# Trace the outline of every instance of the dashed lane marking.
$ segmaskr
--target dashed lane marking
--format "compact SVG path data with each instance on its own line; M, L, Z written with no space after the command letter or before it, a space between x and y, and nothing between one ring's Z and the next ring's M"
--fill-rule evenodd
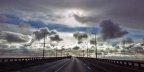
M87 66L88 69L92 69L90 67L85 64L85 63L81 61L85 66Z

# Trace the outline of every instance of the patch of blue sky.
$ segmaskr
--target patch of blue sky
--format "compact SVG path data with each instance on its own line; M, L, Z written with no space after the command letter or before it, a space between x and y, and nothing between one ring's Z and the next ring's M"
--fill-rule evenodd
M5 23L13 24L17 25L21 22L23 21L21 20L16 16L5 14L6 18L6 21L2 22Z
M60 32L79 32L77 31L86 32L87 31L87 27L69 27L65 25L61 24L44 24L43 22L37 21L25 21L21 20L17 17L12 15L4 15L7 17L7 21L3 22L5 23L17 25L19 25L20 22L25 22L31 25L31 27L35 28L48 27L49 30L54 30L54 29ZM94 28L92 28L92 32L98 33L99 29L96 27Z

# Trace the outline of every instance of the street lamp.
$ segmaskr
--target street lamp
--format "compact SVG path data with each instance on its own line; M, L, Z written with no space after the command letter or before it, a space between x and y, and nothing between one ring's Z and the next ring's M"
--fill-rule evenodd
M56 58L57 56L57 45L56 47Z
M86 46L82 45L83 49L82 53L83 51L83 58L84 56L84 47Z
M95 47L96 49L95 50L96 58L97 60L97 42L96 37L96 33L91 33L95 35Z
M61 58L63 56L62 53L63 55L64 46L62 46L61 49Z
M43 58L44 60L45 52L45 34L47 33L44 33L44 43L40 43L40 44L44 44L43 50L42 54L43 53L42 59Z
M87 49L87 58L88 56L88 43L85 42L87 46L86 45Z

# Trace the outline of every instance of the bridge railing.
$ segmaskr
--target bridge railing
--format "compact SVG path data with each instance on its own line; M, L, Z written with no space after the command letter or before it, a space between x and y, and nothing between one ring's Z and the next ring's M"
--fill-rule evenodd
M31 58L0 58L0 62L11 62L24 61L37 60L44 59L42 57L35 57Z
M117 60L105 59L97 59L100 61L111 63L122 65L128 66L133 67L131 66L136 67L141 67L139 68L144 67L144 61L140 61L130 60Z
M43 60L43 57L27 57L23 58L0 58L0 63L7 62L15 62L24 61L28 61L39 60ZM66 58L64 57L45 57L44 60L46 59L57 58Z
M38 65L51 62L63 59L68 58L69 57L44 57L46 58L40 57L28 57L26 58L0 58L0 72L8 72L12 70L21 68L26 67Z
M140 70L144 70L144 61L128 60L118 60L106 59L102 59L88 58L83 58L89 61L96 62L101 62L110 63L118 65L127 67L132 68L139 69Z

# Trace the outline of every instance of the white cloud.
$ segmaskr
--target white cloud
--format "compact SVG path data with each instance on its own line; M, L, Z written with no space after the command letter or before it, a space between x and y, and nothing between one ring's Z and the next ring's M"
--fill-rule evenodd
M69 46L76 45L77 44L77 40L73 37L73 33L64 32L60 32L58 33L59 35L63 40L64 41L58 42L60 43L57 45L62 46L71 45Z

